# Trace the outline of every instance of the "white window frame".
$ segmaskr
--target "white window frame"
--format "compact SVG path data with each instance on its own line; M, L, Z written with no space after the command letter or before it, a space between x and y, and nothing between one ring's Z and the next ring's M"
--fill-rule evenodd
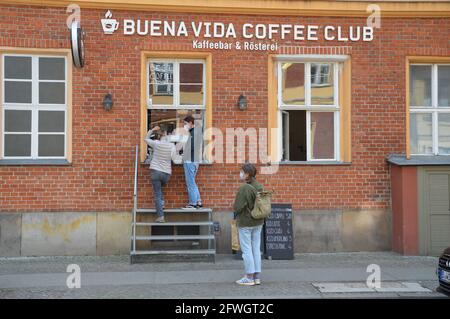
M202 59L175 59L165 58L163 59L148 59L146 65L146 91L147 109L161 109L165 110L169 109L190 110L206 110L206 61ZM168 105L160 104L152 104L150 101L150 63L173 63L173 104L166 104ZM181 105L180 102L180 77L179 79L180 64L203 64L202 84L203 96L203 100L201 105Z
M411 153L411 155L426 156L434 156L438 155L445 156L450 156L450 154L440 153L439 152L438 118L439 114L450 113L450 106L446 107L438 106L438 66L449 66L450 64L446 63L409 63L410 73L411 71L411 66L420 65L431 66L431 106L413 106L409 105L409 112L408 116L414 113L431 113L432 117L432 153ZM410 88L409 86L408 91L409 96L411 95ZM409 142L411 143L411 137ZM411 144L409 145L411 148Z
M2 133L2 146L0 159L19 159L66 159L67 155L68 141L67 142L68 130L68 64L66 56L58 55L36 54L20 54L6 53L2 55L2 72L1 77L2 93ZM5 79L5 57L12 56L31 57L32 63L31 76L31 80L25 79ZM31 103L5 103L5 80L10 81L31 81L32 85L32 98ZM5 110L24 110L31 111L31 132L11 132L9 133L5 132ZM63 58L65 62L65 80L39 80L39 58ZM5 156L5 136L9 134L19 135L20 134L31 134L31 156ZM39 82L65 83L65 104L39 104ZM64 135L64 156L38 156L38 141L39 135ZM39 111L64 111L64 132L38 132L39 116Z
M283 140L282 111L302 110L306 110L306 131L307 155L306 162L340 161L340 117L339 94L339 79L342 66L341 62L345 61L348 57L337 55L310 55L306 56L278 56L276 66L277 74L277 100L278 110L277 114L278 130L278 161L287 163L296 161L282 161L283 151ZM325 158L317 159L311 158L312 145L311 144L311 112L334 112L334 158ZM291 105L283 103L282 96L282 63L305 63L304 71L305 85L305 105ZM333 69L334 103L329 105L311 105L311 82L307 75L310 74L311 64L332 64Z

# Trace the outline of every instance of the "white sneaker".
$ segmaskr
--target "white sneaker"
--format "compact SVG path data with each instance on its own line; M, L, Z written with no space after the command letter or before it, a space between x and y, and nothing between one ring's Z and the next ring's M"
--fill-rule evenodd
M196 206L191 204L189 204L185 206L180 209L186 210L189 210L196 209Z
M258 279L254 279L255 286L256 285L261 285L261 281L258 277Z
M160 217L159 217L154 221L157 223L164 223L165 221L164 217L162 216Z
M236 281L237 284L241 285L250 286L254 286L255 284L254 280L250 279L246 277L245 277L241 278L242 279Z

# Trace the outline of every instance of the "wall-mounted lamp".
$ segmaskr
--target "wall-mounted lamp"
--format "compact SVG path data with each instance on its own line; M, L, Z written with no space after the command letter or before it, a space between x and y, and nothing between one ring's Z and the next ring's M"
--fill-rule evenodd
M237 106L238 106L240 110L246 110L247 108L247 98L243 95L241 94L238 99L238 101Z
M103 101L103 106L106 111L112 110L113 104L112 94L109 93L105 95Z

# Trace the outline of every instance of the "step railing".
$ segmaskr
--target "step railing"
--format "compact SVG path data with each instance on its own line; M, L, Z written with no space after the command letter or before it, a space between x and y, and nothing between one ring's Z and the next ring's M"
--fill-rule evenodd
M132 230L133 246L132 250L134 254L136 250L136 219L137 205L138 197L137 199L138 191L138 168L139 162L138 164L139 156L139 145L136 145L135 158L135 166L134 181L133 202L133 223Z
M132 232L132 249L131 253L132 257L130 261L133 263L133 256L140 255L155 255L160 254L164 255L175 254L200 255L215 255L215 238L212 232L213 225L212 216L212 210L207 208L201 209L195 209L191 212L208 213L208 220L198 221L192 221L188 222L184 221L176 221L164 223L148 222L137 222L137 213L156 213L155 209L143 208L138 208L138 179L139 157L139 145L136 145L135 153L134 174L133 203ZM156 241L173 240L177 241L194 240L208 240L208 249L188 250L172 250L168 251L164 250L136 250L136 241ZM149 227L168 226L178 227L187 226L199 226L208 227L209 230L208 235L203 234L193 235L163 235L137 236L136 232L137 226ZM185 213L187 210L171 208L164 211L171 213Z

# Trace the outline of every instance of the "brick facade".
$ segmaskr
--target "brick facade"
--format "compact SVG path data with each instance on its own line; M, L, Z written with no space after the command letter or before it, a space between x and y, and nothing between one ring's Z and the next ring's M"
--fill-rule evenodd
M73 93L73 134L72 143L73 163L68 166L0 166L0 210L4 212L103 211L128 211L132 210L134 146L140 142L140 51L181 51L192 50L192 37L173 37L127 36L120 33L104 36L100 22L106 10L94 9L82 9L82 27L86 32L86 66L80 70L74 68L72 81ZM258 176L260 180L267 188L275 190L274 202L291 202L294 209L390 209L390 171L384 157L391 153L405 153L405 55L449 56L450 20L443 18L382 18L381 29L375 29L375 39L371 42L306 41L302 42L278 41L281 46L278 53L291 54L311 53L350 54L352 59L352 98L351 139L352 165L283 165L275 175ZM228 127L267 127L267 70L268 52L256 52L211 50L213 63L212 72L213 126L224 130ZM28 48L70 48L65 9L29 6L0 6L0 46ZM348 26L365 24L364 18L300 17L200 14L124 11L114 10L114 18L233 22L237 31L243 23L280 23ZM201 166L198 181L204 205L220 211L230 211L235 192L239 184L239 164L215 164ZM176 207L186 204L187 199L182 168L176 165L166 192L167 207ZM147 165L139 165L139 207L154 206ZM109 92L113 94L114 106L111 112L104 111L101 103L104 95ZM246 111L239 111L236 106L237 97L243 92L250 102Z

